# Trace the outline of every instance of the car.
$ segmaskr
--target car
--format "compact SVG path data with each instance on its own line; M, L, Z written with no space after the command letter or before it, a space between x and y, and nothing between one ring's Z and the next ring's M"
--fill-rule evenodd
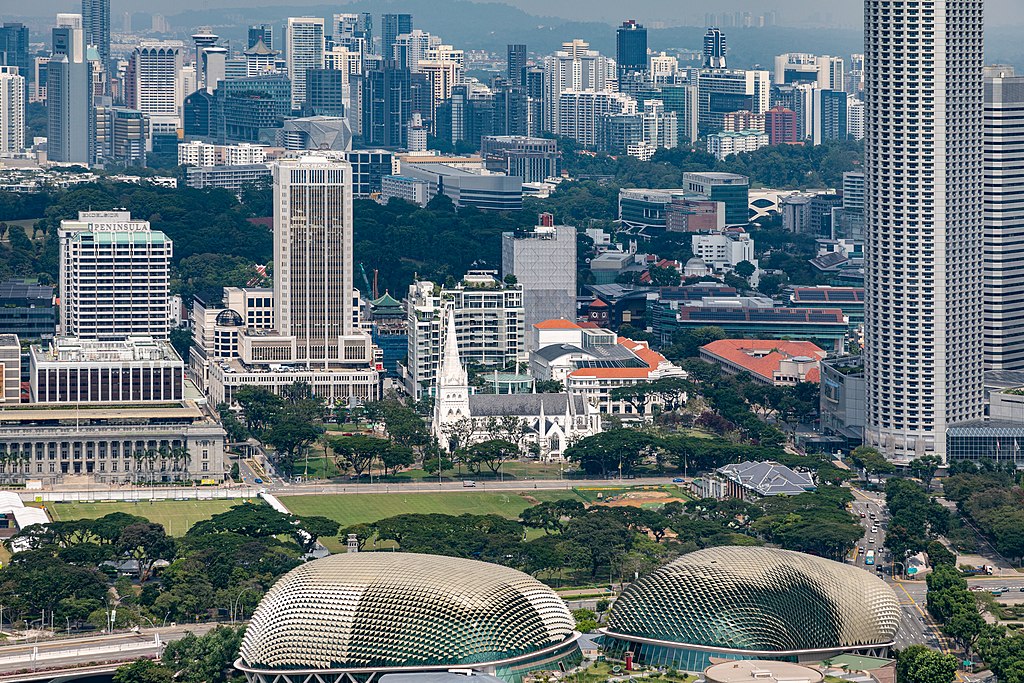
M860 512L860 518L864 519L865 517L866 519L866 513L862 512Z
M257 478L254 479L254 483L259 484L260 484L264 483L262 478L257 477Z
M985 589L981 586L977 585L974 585L969 587L969 591L975 592L979 592L984 590Z
M683 483L686 481L682 478L678 478L678 477L672 479L672 483Z
M1019 592L1024 592L1024 586L1023 586L1019 588Z
M473 480L465 480L461 483L463 483L463 487L476 487L476 482Z
M1007 592L1011 589L1009 587L1003 586L1004 587L1000 587L998 590L1002 592Z
M869 540L869 544L875 544L876 540L875 537L870 537Z

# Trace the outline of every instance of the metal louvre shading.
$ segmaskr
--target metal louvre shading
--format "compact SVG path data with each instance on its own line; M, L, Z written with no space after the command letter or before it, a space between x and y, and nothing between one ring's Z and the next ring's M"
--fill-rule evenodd
M615 603L606 632L612 637L636 638L707 647L764 652L787 652L836 649L889 644L893 641L900 619L899 603L893 591L882 581L862 569L801 553L767 548L725 547L707 549L686 555L632 584Z
M281 578L262 600L244 637L240 661L253 669L310 670L472 665L522 657L574 639L574 621L564 602L549 588L524 573L498 565L450 557L401 553L357 553L336 555L301 566Z

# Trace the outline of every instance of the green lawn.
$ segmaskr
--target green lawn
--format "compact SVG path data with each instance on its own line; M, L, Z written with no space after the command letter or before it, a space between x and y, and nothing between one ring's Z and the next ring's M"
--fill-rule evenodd
M115 512L123 512L143 517L153 522L161 524L171 536L182 536L195 523L227 510L244 502L238 499L231 500L209 500L118 502L80 503L52 503L47 506L47 511L54 520L94 519Z

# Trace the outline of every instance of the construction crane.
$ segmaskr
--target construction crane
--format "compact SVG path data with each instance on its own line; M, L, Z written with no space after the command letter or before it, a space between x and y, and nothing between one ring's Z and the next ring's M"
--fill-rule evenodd
M364 293L368 296L372 296L373 298L377 298L372 287L364 267L362 263L360 263L359 266L364 283L366 288Z

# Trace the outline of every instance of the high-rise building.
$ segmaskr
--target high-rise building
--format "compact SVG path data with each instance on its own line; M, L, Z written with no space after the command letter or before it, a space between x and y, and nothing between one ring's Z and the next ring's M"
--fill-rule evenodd
M832 90L845 90L845 63L842 57L825 56L803 53L786 53L775 57L774 68L774 84L779 85L808 83L816 84L818 88Z
M287 72L291 81L291 103L293 109L300 109L305 101L306 89L306 77L308 69L323 68L324 64L325 39L323 18L301 17L288 17L285 42Z
M765 130L769 135L769 145L794 144L801 141L797 135L797 116L795 112L780 105L777 105L765 113Z
M865 442L899 463L930 453L945 458L947 428L955 423L981 419L983 412L983 108L983 0L865 0L865 103L869 113L865 142L866 207L865 282L866 287L865 372L867 390Z
M247 49L251 49L256 45L258 41L262 41L267 48L272 50L274 46L273 35L273 27L269 24L260 24L249 27L248 32Z
M353 334L352 184L351 167L347 162L312 156L283 160L274 165L274 257L275 319L278 330L284 336L294 337L294 361L310 366L337 363L345 360L346 337Z
M407 124L412 116L412 104L410 87L411 75L408 69L400 69L393 60L384 60L376 59L370 65L363 78L362 95L362 135L364 144L368 146L394 148L407 146Z
M386 60L394 59L394 45L399 35L412 33L413 27L412 14L383 14L381 28L381 56Z
M770 75L768 71L760 70L732 70L720 68L705 68L698 71L698 121L700 132L704 134L718 132L724 129L724 115L739 110L749 111L756 115L764 114L769 107L771 88Z
M246 62L246 69L245 76L249 77L258 75L275 70L275 66L276 58L278 53L272 49L263 41L261 37L257 37L257 42L243 52Z
M125 79L125 98L126 106L154 117L175 118L180 116L179 108L184 99L184 85L181 78L184 44L180 41L165 41L145 40L135 48L130 57Z
M704 68L718 68L722 69L726 68L726 62L727 48L725 34L718 28L712 27L707 29L703 42L703 64Z
M108 69L110 64L110 0L82 0L82 9L83 27L86 44L96 46L103 69Z
M846 140L848 136L848 114L847 110L848 96L843 90L831 90L816 88L813 92L813 123L811 135L812 143L816 145L829 141L837 141Z
M80 15L60 14L58 18L58 25L52 32L53 52L47 65L47 101L48 105L47 156L50 161L65 163L91 164L94 159L95 137L95 118L93 114L92 67L87 57Z
M0 65L0 154L7 153L19 154L25 150L25 121L26 93L25 80L19 73L19 68L15 66L6 66Z
M1012 67L998 66L987 69L985 84L985 131L984 152L985 202L984 209L985 231L984 254L985 298L985 365L988 370L1024 370L1024 312L1020 308L1024 298L1024 260L1019 256L1024 249L1024 199L1018 191L1018 179L1024 172L1024 159L1019 150L1024 149L1024 76L1016 76Z
M627 74L640 73L646 72L648 68L648 43L647 28L633 20L627 20L616 31L616 60L620 83Z
M523 304L528 349L536 347L533 325L546 320L563 319L576 322L577 271L577 232L575 227L555 224L551 214L542 214L539 218L539 225L532 230L524 233L502 233L502 275L514 275L523 290Z
M29 29L24 24L16 22L5 22L0 28L0 65L17 66L20 70L20 74L28 81L32 80L33 61L29 51Z
M509 44L507 47L507 62L506 77L508 82L514 86L523 87L525 79L525 72L527 64L527 45L523 44Z
M613 60L603 56L598 51L590 49L589 43L579 38L563 44L562 49L544 59L544 109L547 119L544 130L562 134L560 127L560 96L566 91L579 91L606 92L614 74Z
M165 339L169 336L169 281L173 244L163 232L151 229L149 221L133 219L128 211L80 211L78 221L62 221L59 230L61 256L60 267L61 330L63 335L86 339L116 339L134 335Z
M341 117L345 116L345 102L347 98L348 79L345 71L333 69L311 69L307 72L306 97L304 105L305 116L320 116Z

